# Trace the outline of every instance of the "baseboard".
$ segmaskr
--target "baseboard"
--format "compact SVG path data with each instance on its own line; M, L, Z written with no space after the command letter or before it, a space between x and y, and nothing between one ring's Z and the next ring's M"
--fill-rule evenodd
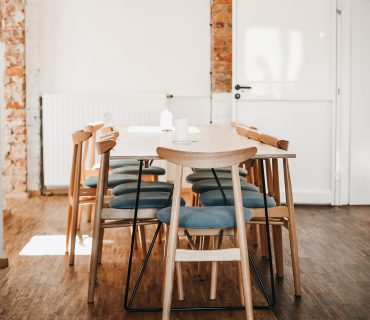
M293 198L294 204L302 204L323 205L333 205L333 196L331 192L332 191L326 190L321 191L307 190L294 190L293 193ZM281 192L281 196L282 202L285 202L285 192Z
M67 195L68 193L68 189L64 188L58 188L60 189L54 188L56 189L51 189L39 190L29 191L28 193L30 197L48 196L59 195Z
M8 258L0 258L0 269L5 268L7 268L9 265Z
M29 193L27 192L12 192L8 193L5 193L5 201L20 200L25 200L29 198Z

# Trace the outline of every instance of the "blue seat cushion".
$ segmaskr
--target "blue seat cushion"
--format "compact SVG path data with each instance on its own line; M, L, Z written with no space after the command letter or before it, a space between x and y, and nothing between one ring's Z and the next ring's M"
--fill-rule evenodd
M150 208L156 208L160 209L165 207L169 205L168 200L170 192L146 192L140 194L139 203L139 209ZM114 197L110 202L109 205L111 208L122 209L132 209L135 207L136 197L136 193L130 193ZM185 205L185 201L181 198L181 205L183 206Z
M192 186L192 191L195 193L201 194L212 190L218 190L218 186L216 180L214 179L210 179L206 180L203 180L195 182ZM241 180L241 186L242 190L245 190L258 192L259 190L255 185L251 184L244 180ZM224 190L225 189L232 189L232 180L228 179L219 179L220 183Z
M264 208L264 203L263 194L259 192L249 191L242 190L243 206L249 208ZM204 193L200 195L200 203L204 206L220 206L225 205L222 195L220 190L209 191ZM224 190L225 194L230 206L234 206L234 201L233 190ZM271 197L267 196L267 207L275 207L277 202Z
M235 208L232 206L217 206L213 207L181 207L180 212L179 227L185 228L200 229L217 229L232 228L236 226L235 215ZM159 210L156 214L159 220L166 224L170 224L171 212L171 208L170 207ZM244 208L245 221L247 222L251 219L252 215L249 209Z
M216 173L223 172L227 173L231 173L231 167L221 167L223 168L219 168L215 169ZM211 169L203 168L193 168L193 172L197 173L198 172L211 172ZM245 177L248 175L248 174L247 170L243 169L244 168L239 168L239 175Z
M108 176L108 188L112 188L118 185L131 182L137 181L137 176L133 175L123 174L112 174ZM98 177L96 176L94 177L90 177L84 181L84 185L91 188L95 188L97 187Z
M143 192L151 192L155 191L160 192L170 192L172 188L173 184L166 182L148 182L142 181L140 191ZM122 184L117 186L112 189L112 194L116 196L129 193L135 193L137 189L137 182L130 182L132 183L128 183Z
M189 183L194 183L198 181L212 179L214 179L213 173L210 171L206 172L196 172L191 174L186 177L186 181ZM221 179L232 179L232 177L231 173L223 172L216 172L218 178ZM240 177L241 179L245 179L244 177Z
M115 159L109 161L109 167L112 169L128 166L138 166L139 164L140 163L136 160L122 159L123 160Z
M143 167L142 175L163 175L166 173L164 168L154 166L150 166L147 168ZM127 167L122 167L114 169L112 172L113 173L124 174L138 174L139 172L139 166L125 166Z

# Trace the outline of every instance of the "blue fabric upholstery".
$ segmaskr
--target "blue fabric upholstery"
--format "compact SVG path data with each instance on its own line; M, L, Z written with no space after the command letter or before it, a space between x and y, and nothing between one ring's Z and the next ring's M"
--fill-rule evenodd
M264 203L263 194L258 192L248 191L243 190L242 193L243 202L243 206L249 208L264 208ZM225 205L222 195L220 190L209 191L204 193L200 195L200 203L204 206L220 206ZM225 194L230 206L234 205L233 190L224 190ZM267 196L267 207L275 207L276 205L275 200L271 197Z
M109 163L109 167L112 169L118 168L126 166L138 166L139 164L140 163L136 160L130 160L126 159L120 160L116 159L114 160L110 160Z
M139 166L125 166L127 167L122 167L114 169L112 172L113 173L124 174L138 174L139 172ZM143 169L142 174L145 175L164 175L166 170L160 167L152 166L147 167L149 168L145 168L143 165Z
M171 192L146 192L140 194L139 203L139 209L150 208L156 208L160 209L168 206L168 199ZM110 202L109 205L111 208L122 209L132 209L135 207L136 197L136 193L130 193L114 197ZM185 205L185 201L181 198L181 206Z
M160 192L170 192L172 188L172 184L171 183L163 182L148 182L142 181L140 191L143 192L151 192L155 191ZM129 193L135 193L137 189L137 182L130 182L132 183L127 183L119 185L112 189L112 194L116 196Z
M223 168L219 168L215 169L216 173L223 172L227 173L231 173L231 167L221 167ZM198 168L194 168L193 171L194 173L201 172L211 172L211 169ZM246 177L248 173L247 170L243 169L244 168L239 168L239 175L245 177Z
M108 188L112 188L118 185L131 182L137 181L137 176L133 175L123 174L112 174L108 176ZM96 176L94 177L90 177L84 181L84 185L91 188L95 188L97 187L98 177Z
M236 226L235 215L235 208L232 206L218 206L214 207L181 207L180 212L179 227L185 228L200 229L217 229L232 228ZM157 213L157 216L159 220L166 224L170 224L171 211L170 207L159 210ZM252 215L249 209L244 208L245 221L247 222L251 219Z
M214 179L209 179L207 180L203 180L195 182L192 186L192 191L195 193L201 194L212 190L218 190L218 186L216 180ZM255 185L251 184L244 180L241 180L241 186L242 190L245 190L258 192L259 190ZM230 179L219 179L220 181L221 186L225 189L232 189L232 180Z
M186 181L189 183L195 183L195 182L203 180L214 179L213 173L210 171L206 172L196 172L191 174L186 177ZM218 178L221 179L232 179L231 173L223 172L216 172ZM243 179L245 180L242 176L241 179Z

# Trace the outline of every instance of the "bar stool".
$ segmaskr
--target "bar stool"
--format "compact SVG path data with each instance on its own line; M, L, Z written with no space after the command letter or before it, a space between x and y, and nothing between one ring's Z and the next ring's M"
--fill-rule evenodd
M179 151L157 147L157 152L163 159L176 164L176 170L175 183L172 207L163 209L158 212L158 219L169 226L168 236L166 245L165 272L164 284L162 297L163 301L163 308L162 319L166 320L170 318L170 314L174 272L175 262L194 261L238 261L241 277L240 285L246 311L247 319L253 319L253 310L251 285L248 255L248 248L245 223L251 218L250 210L243 208L243 204L238 164L252 157L256 152L256 148L252 148L228 152L208 153L196 153ZM234 207L221 206L209 208L201 207L190 207L180 208L180 201L183 166L203 168L232 166L233 193L236 200ZM233 231L235 227L237 243L236 248L208 250L190 250L177 248L179 228L191 234L191 230L196 230L197 235L204 235L209 236L217 234L222 229Z

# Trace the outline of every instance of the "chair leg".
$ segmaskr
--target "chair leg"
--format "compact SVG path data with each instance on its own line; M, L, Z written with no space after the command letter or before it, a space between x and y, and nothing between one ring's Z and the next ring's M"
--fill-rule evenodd
M210 300L215 300L216 298L217 290L217 286L218 268L218 262L214 261L213 261L211 265L211 283L210 296ZM216 250L217 248L217 236L213 236L213 250Z
M163 240L163 229L162 227L158 235L158 243L159 245L162 244Z
M199 262L198 266L199 268L198 272L200 276L201 279L205 280L206 276L207 265L209 265L205 262ZM202 242L202 246L201 250L208 250L209 248L210 240L210 236L202 236L203 240Z
M138 231L140 243L142 256L143 260L145 258L147 251L146 242L145 229L144 225L140 225L138 228Z
M92 214L93 205L91 204L87 206L87 222L91 222Z
M75 200L72 207L72 224L70 234L70 250L69 265L74 265L75 251L75 247L77 231L78 219L78 214L79 208L78 199L75 199Z
M272 229L273 233L273 239L274 249L275 261L277 277L281 277L280 278L284 277L283 256L282 235L282 226L280 225L273 225Z
M179 301L183 301L184 299L184 293L183 282L182 271L182 267L181 262L176 262L176 275L178 294L178 299ZM180 243L179 238L178 236L178 247L180 247Z
M176 246L177 227L173 227L176 230L170 230L169 234L166 253L165 272L163 291L162 297L163 303L162 320L170 320L170 314L172 294L173 287L174 273L175 262ZM172 225L170 225L170 229L171 229Z
M241 269L241 265L239 261L237 261L237 267L239 287L241 303L244 307L245 305L245 301L243 285L242 273Z
M99 224L99 226L95 227L94 226L93 235L92 250L91 254L90 263L89 286L88 291L88 303L93 303L94 301L94 294L96 285L97 273L98 264L99 252L99 246L100 238L102 238L101 234L100 221L95 221L93 222Z
M301 293L300 265L299 259L298 250L298 243L296 229L296 220L294 206L293 201L292 188L291 184L289 168L287 159L283 159L284 173L285 186L286 196L286 202L289 212L289 220L288 225L289 235L291 254L293 273L294 282L295 290L295 295L300 297Z
M251 243L254 246L258 245L258 225L256 224L250 224L249 227L250 225Z
M196 201L197 197L196 196L198 195L193 192L191 196L191 206L193 207L197 206L197 199Z
M198 250L203 250L204 246L204 236L198 236L199 238L199 243ZM200 277L201 271L201 262L198 262L197 269L197 273Z
M70 252L69 251L69 244L71 235L71 231L72 213L72 207L69 203L68 205L67 212L67 219L66 236L66 253Z
M78 208L78 216L77 227L77 231L80 231L81 226L82 212L83 209L81 205L79 205Z
M136 232L135 235L134 249L137 249L138 247L138 239L139 241L138 236L138 232ZM130 227L130 231L131 237L133 232L133 228L131 225Z
M264 257L268 258L267 242L266 231L266 226L261 224L262 225L259 225L260 244L261 246L261 256Z
M217 293L218 273L218 262L214 261L213 260L211 267L211 283L210 296L210 300L215 300L216 298ZM216 250L221 248L223 238L222 234L219 236L213 236L213 250Z
M104 229L105 228L101 229L99 237L99 243L98 260L98 264L101 264L102 258L103 238L104 240ZM104 223L104 220L102 220L102 223Z
M213 261L211 267L211 283L210 296L210 300L214 300L216 299L217 291L217 285L218 267L218 262Z
M243 226L241 219L237 216L237 243L239 244L241 261L240 259L240 267L242 276L243 292L246 317L249 320L253 320L254 317L253 312L252 291L251 284L250 271L248 253L248 247L245 224Z

